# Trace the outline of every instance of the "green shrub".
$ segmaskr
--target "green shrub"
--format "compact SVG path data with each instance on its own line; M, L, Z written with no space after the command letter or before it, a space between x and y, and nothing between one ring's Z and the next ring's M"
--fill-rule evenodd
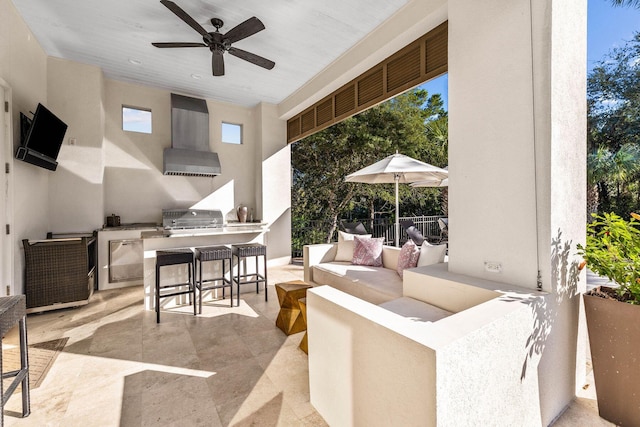
M616 290L619 299L634 304L640 304L640 228L640 215L632 213L629 222L614 213L606 213L602 215L593 214L594 221L587 225L587 234L586 247L577 244L578 252L584 259L590 270L620 285Z

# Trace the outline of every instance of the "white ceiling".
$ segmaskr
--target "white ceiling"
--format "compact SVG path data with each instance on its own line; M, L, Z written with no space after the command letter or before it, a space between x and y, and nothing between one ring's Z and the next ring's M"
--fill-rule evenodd
M157 0L12 0L16 7L48 55L79 62L99 66L107 78L157 87L189 95L249 106L262 102L278 104L343 54L406 4L410 0L278 0L274 1L254 0L173 0L208 31L214 31L209 19L217 17L224 21L222 34L254 15L264 23L266 29L233 45L238 48L257 54L275 62L275 67L269 71L225 53L225 76L213 77L211 73L211 53L205 48L160 49L152 46L151 42L202 42L201 36Z

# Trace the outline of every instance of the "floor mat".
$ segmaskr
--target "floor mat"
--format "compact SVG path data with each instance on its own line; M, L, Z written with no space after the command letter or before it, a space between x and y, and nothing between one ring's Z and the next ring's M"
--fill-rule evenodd
M69 338L65 337L59 339L28 345L28 352L30 388L36 388L40 386L59 353L65 346ZM19 348L16 347L3 350L2 357L3 372L9 372L20 368L20 357ZM11 383L12 379L4 379L3 384L6 390L7 385Z

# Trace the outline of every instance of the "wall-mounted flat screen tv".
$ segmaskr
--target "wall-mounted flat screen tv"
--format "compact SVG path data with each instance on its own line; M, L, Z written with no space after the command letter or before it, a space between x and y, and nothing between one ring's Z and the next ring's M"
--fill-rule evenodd
M67 125L49 110L41 104L38 104L32 120L21 113L21 144L16 153L16 158L43 168L55 171L57 167L57 158L67 129Z

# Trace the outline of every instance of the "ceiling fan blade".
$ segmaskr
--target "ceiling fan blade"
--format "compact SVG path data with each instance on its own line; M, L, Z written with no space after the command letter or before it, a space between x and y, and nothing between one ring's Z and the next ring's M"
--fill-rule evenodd
M181 42L153 42L152 45L159 48L172 48L193 47L207 47L207 45L203 43Z
M172 1L168 0L160 0L160 2L186 23L203 36L208 36L208 32L196 21L180 7Z
M225 34L223 38L229 41L229 43L233 43L243 39L265 29L264 25L259 19L255 17L251 17L245 21L230 30Z
M225 72L224 70L224 66L223 51L219 50L212 50L212 72L213 76L223 76Z
M265 58L249 52L239 49L232 47L228 49L229 54L230 54L247 61L264 68L270 70L275 66L275 62L269 60Z

